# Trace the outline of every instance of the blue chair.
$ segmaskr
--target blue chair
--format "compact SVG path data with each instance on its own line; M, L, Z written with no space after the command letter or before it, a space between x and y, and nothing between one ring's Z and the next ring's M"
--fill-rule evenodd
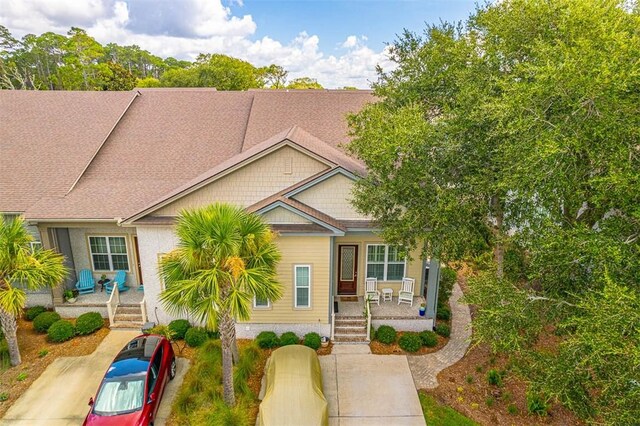
M79 274L79 280L75 286L79 293L80 294L86 294L95 292L95 282L92 273L89 269L82 269Z
M109 282L105 284L107 294L111 294L114 286L114 282L117 283L119 292L121 293L130 289L126 284L126 271L120 270L116 272L114 279Z

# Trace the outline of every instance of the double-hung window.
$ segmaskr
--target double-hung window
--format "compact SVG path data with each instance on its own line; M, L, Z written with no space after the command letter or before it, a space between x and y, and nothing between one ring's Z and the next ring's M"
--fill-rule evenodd
M295 306L297 308L307 308L311 307L311 265L294 265L294 282L295 290L294 294Z
M129 266L126 241L124 236L89 236L89 245L94 271L111 271L122 270L129 271Z
M254 305L253 303L254 308L263 309L270 308L270 303L269 299L262 299L255 297L254 298Z
M367 278L376 278L381 281L401 281L405 274L405 259L400 257L399 247L381 244L371 244L367 246L367 258L366 273Z

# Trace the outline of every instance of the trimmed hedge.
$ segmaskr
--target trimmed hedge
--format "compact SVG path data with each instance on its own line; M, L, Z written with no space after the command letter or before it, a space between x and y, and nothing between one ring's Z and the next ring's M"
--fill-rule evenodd
M311 348L315 350L319 349L321 345L321 338L319 334L314 332L310 332L312 333L308 333L304 336L303 343L304 345Z
M200 327L191 327L186 331L184 339L187 344L191 347L199 347L209 339L207 332L204 328Z
M89 312L81 315L77 318L76 323L76 333L79 335L86 335L91 334L103 327L104 321L100 313L96 312Z
M436 317L436 318L440 320L444 320L446 321L450 319L451 317L451 312L450 308L445 306L438 307Z
M450 327L446 324L437 324L434 330L435 332L441 336L445 337L449 337L450 335Z
M60 315L55 312L44 312L35 317L33 321L33 326L36 331L42 333L46 333L50 326L54 323L61 319Z
M256 341L259 347L265 349L278 347L280 345L280 341L278 337L275 332L269 331L262 331L256 336Z
M176 319L169 323L168 327L172 334L173 339L177 340L181 340L185 338L186 332L192 327L188 320L184 319Z
M36 317L42 313L47 311L45 307L43 306L35 306L26 310L25 315L25 319L29 321L33 321Z
M433 347L437 346L438 342L437 335L435 332L427 330L426 330L419 333L419 336L421 340L423 345L427 347Z
M280 337L280 344L281 346L294 345L299 343L300 342L300 338L293 332L284 332Z
M376 339L382 343L386 344L390 344L395 343L397 338L397 334L396 330L392 327L387 325L381 325L376 332Z
M74 326L69 321L60 319L52 324L47 331L48 340L57 343L66 341L74 337L75 333Z
M407 352L412 352L410 353L417 352L422 346L422 341L418 334L414 332L404 332L398 341L400 348Z

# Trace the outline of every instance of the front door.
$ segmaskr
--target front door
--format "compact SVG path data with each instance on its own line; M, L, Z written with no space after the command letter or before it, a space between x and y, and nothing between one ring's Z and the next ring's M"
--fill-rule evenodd
M358 245L339 245L338 274L338 294L343 295L355 295L357 291L357 276L358 254Z

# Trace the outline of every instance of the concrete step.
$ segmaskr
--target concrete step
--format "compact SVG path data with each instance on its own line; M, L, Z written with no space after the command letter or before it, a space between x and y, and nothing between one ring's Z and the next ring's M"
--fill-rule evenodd
M142 322L128 321L118 321L113 323L110 327L112 329L121 329L136 330L140 331L143 324Z
M141 313L125 314L120 313L116 313L114 317L114 322L137 322L142 323L142 317Z
M366 337L366 333L362 335L341 335L335 334L334 337L333 341L336 343L365 343L367 342Z
M362 315L351 316L343 315L336 315L335 318L336 321L341 320L366 320L366 318Z
M119 305L116 309L116 313L119 314L140 314L141 316L141 310L140 306L127 306Z
M334 329L334 334L337 335L343 335L362 334L366 334L366 326L336 326Z
M340 320L336 319L335 322L335 326L338 327L366 327L366 320L355 320L351 319L345 320Z

